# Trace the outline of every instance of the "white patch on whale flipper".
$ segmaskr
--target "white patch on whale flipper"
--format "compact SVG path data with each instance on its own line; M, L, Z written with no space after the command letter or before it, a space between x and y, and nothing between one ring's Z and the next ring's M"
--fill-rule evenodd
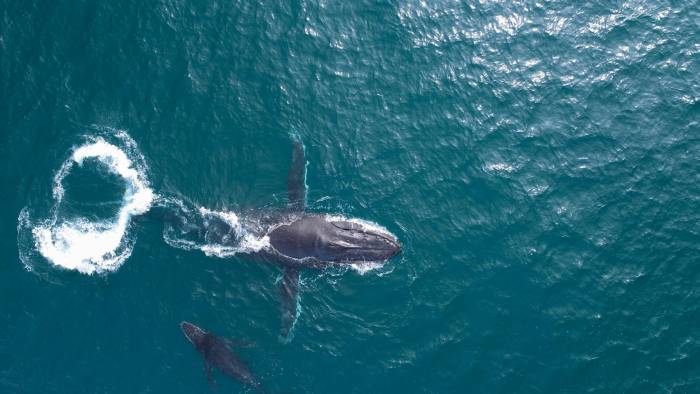
M22 241L28 237L25 232L30 232L34 248L53 265L87 274L102 273L117 270L131 254L133 247L133 239L127 235L132 216L148 212L154 199L154 194L147 181L145 160L139 152L134 141L123 131L115 131L112 136L114 141L109 142L103 137L88 137L88 141L74 149L69 157L61 166L54 176L53 194L54 202L49 218L32 221L28 207L22 210L18 218L18 240L21 259L27 269L32 270L34 262ZM109 172L121 178L125 184L125 191L118 211L115 217L107 220L91 221L84 217L64 218L59 215L65 192L62 182L75 165L82 166L86 159L94 159L104 165Z

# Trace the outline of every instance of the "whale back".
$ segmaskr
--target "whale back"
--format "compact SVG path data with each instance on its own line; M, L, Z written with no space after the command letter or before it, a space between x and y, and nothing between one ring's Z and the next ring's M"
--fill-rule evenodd
M325 262L336 262L347 263L360 261L380 261L387 260L401 251L401 246L393 235L378 227L364 226L355 222L323 215L306 215L288 224L280 225L268 234L271 246L276 252L285 257L298 260L311 258L316 261Z

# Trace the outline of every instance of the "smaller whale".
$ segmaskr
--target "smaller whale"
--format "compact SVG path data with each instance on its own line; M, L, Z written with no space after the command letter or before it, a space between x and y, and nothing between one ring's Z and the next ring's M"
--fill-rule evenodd
M209 383L215 386L215 382L212 375L212 369L216 368L226 375L252 388L259 393L264 393L262 386L254 377L248 367L239 356L232 351L232 347L237 346L246 346L245 342L230 340L216 336L189 322L183 321L180 326L184 334L197 350L203 357L205 370Z

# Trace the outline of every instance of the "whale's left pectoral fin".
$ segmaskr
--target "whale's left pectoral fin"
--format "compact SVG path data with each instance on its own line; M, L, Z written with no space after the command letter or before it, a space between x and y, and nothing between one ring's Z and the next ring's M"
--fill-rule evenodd
M205 359L204 364L204 368L208 383L215 391L217 388L216 382L213 377L213 368L211 364L207 361Z
M305 149L300 137L294 132L292 144L293 144L292 160L288 176L288 198L291 209L297 211L303 211L306 206L306 196L307 192L306 179L306 171L307 163L305 159Z
M283 278L279 284L281 302L282 322L281 336L283 341L287 341L291 340L290 334L291 334L299 314L299 296L298 292L299 288L299 277L300 279L299 269L295 267L286 267Z

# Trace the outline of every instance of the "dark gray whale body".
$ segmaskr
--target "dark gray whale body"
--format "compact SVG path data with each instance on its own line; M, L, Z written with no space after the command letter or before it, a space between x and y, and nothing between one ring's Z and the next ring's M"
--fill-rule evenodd
M216 368L226 375L235 379L246 385L251 387L260 393L264 392L261 385L253 376L250 370L247 366L231 349L237 342L218 337L210 333L191 323L183 321L180 326L184 334L187 338L194 346L199 353L203 356L205 370L209 384L214 384L212 369Z
M290 206L297 216L289 222L271 226L267 234L274 254L292 266L315 266L342 263L348 264L371 261L384 261L401 252L401 247L396 237L383 228L366 222L327 215L305 213L306 199L306 163L304 157L304 147L300 140L294 140L292 160L288 178L288 193Z
M388 260L401 252L401 246L396 237L383 228L367 222L328 215L305 213L306 201L306 165L304 147L299 139L294 139L292 159L288 177L288 195L290 207L296 214L294 220L271 226L267 234L271 247L260 253L267 256L267 260L273 260L285 268L284 276L280 284L280 290L282 309L282 336L287 339L298 314L298 289L300 268L320 268L334 264L355 264Z
M306 165L304 147L299 139L294 139L292 159L288 177L288 194L290 210L284 214L267 217L264 229L259 236L268 239L269 245L252 254L258 257L277 264L284 268L284 275L279 285L282 302L282 336L287 339L298 314L298 290L300 269L321 268L336 264L360 264L387 260L401 252L401 245L393 234L378 225L365 221L337 216L305 212L306 204ZM238 242L235 229L224 220L215 218L203 222L193 218L194 209L185 209L188 213L168 211L163 213L165 219L174 222L182 233L193 234L195 238L222 245L233 245Z
M369 261L381 261L386 260L397 254L402 249L396 239L391 235L370 231L357 223L341 219L335 220L319 215L305 215L292 223L281 225L268 233L270 243L274 250L282 256L295 260L313 259L322 262L331 263L335 262L346 263Z

